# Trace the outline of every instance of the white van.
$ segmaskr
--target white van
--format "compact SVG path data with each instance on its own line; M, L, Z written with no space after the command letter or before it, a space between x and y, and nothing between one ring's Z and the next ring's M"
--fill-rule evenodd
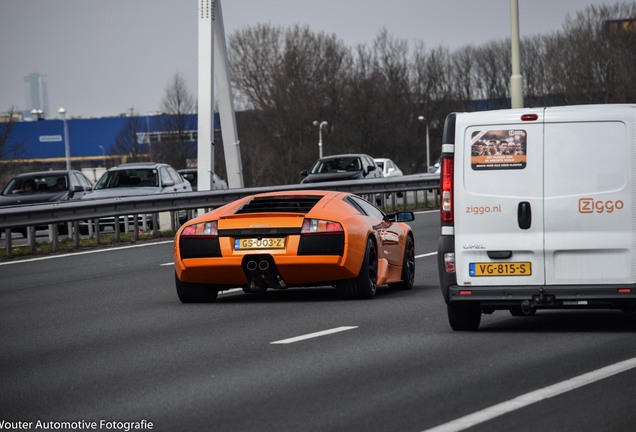
M479 327L482 313L491 313L496 310L508 310L514 315L532 315L537 309L560 308L615 308L631 314L636 308L636 105L596 105L522 109L450 114L446 120L442 150L441 189L441 233L438 255L441 289L447 305L449 323L454 330L473 330Z

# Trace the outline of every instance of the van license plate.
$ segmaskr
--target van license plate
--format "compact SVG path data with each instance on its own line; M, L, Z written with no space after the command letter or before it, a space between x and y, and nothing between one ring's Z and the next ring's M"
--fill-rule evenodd
M285 249L285 237L279 238L247 238L235 239L235 250L258 249Z
M531 276L531 262L502 262L500 263L469 263L469 274L471 277L490 276Z

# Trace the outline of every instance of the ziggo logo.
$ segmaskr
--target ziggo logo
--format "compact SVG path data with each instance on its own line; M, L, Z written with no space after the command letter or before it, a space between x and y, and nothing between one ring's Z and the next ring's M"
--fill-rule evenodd
M595 200L591 198L580 198L579 201L579 213L611 213L615 210L620 210L624 208L624 202L621 200L614 201L610 200L605 201L603 200Z

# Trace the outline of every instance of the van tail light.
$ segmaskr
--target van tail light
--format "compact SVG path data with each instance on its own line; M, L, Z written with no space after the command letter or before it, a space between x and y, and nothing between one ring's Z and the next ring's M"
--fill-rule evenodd
M453 210L453 190L454 186L453 182L454 162L454 158L450 155L443 155L441 163L441 219L443 223L453 223L454 219Z

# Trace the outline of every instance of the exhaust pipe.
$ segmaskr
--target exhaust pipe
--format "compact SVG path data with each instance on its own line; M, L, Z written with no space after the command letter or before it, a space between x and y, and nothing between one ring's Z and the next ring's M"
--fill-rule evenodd
M257 262L252 260L247 262L246 267L249 271L253 271L257 269Z
M259 270L263 271L267 270L270 266L269 262L267 260L263 260L259 262L258 266ZM248 268L249 270L249 267Z

